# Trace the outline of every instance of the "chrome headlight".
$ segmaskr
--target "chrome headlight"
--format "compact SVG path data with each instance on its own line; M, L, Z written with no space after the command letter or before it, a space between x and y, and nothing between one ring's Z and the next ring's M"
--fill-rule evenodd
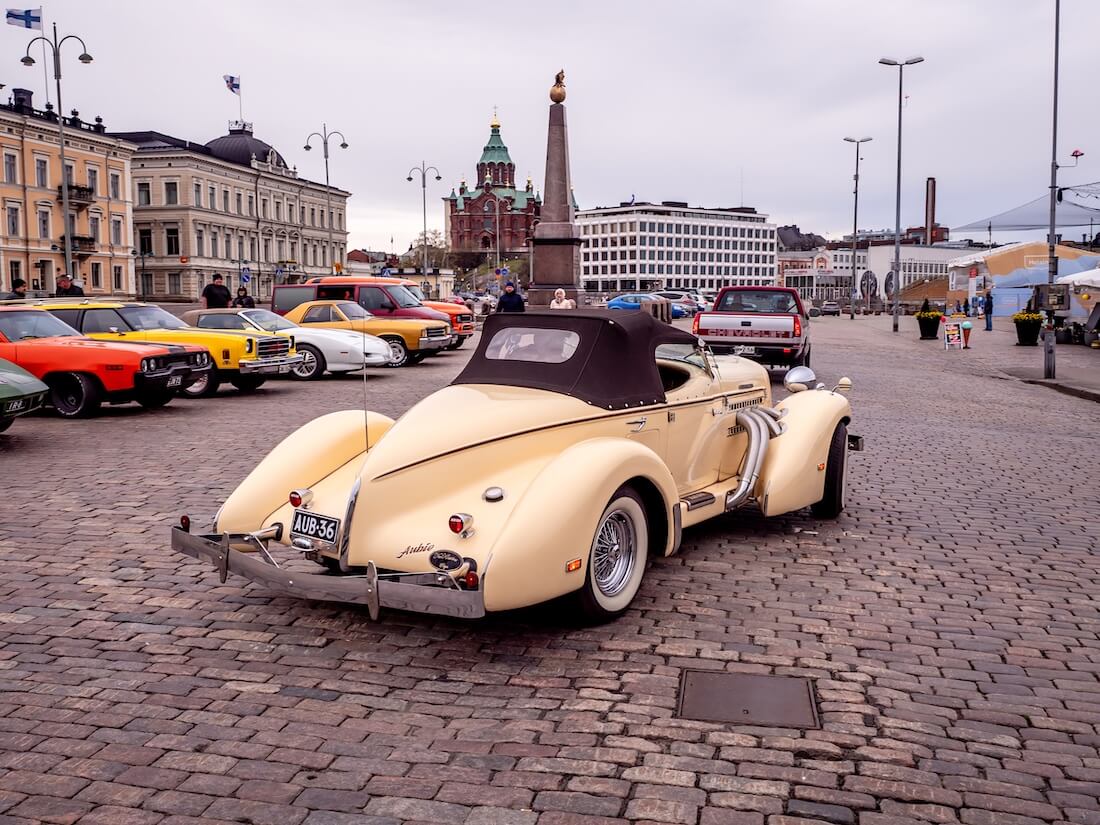
M246 341L246 353L252 353L255 348L255 340L249 337Z
M143 373L151 371L150 359L142 359L141 363L140 368Z
M292 335L289 339L289 348L291 349L295 349L296 343L295 337Z
M785 388L792 393L803 391L813 388L816 382L816 376L811 368L804 366L797 366L788 371L785 375L783 380Z

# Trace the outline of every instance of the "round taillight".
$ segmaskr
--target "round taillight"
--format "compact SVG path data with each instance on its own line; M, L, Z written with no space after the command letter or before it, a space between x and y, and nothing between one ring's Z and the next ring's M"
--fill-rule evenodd
M184 515L180 517L180 526L182 530L186 532L190 532L191 525L189 516Z
M466 523L463 516L459 514L455 514L450 517L448 523L449 528L453 533L460 534L465 528Z
M303 502L303 497L299 491L295 490L290 492L289 497L289 503L294 507L300 507Z
M476 589L479 583L479 576L476 571L470 570L464 575L464 583L467 589Z

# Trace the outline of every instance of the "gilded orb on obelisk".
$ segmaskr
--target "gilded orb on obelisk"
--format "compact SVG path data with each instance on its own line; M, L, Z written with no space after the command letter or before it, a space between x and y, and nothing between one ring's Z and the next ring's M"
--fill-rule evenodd
M556 74L555 83L550 90L550 98L553 103L563 103L566 97L566 91L564 82L565 74L563 69Z

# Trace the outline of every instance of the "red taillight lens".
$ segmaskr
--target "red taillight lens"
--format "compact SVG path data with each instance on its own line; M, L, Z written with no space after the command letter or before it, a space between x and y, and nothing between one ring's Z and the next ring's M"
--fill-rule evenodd
M801 337L802 333L802 325L800 317L796 315L794 318L794 337Z
M692 323L692 333L696 335L698 334L699 326L699 319L698 315L694 315Z
M299 507L302 505L303 501L302 495L297 491L292 491L289 495L289 503L294 507Z
M183 531L189 533L191 525L189 516L185 515L180 517L180 526Z
M465 520L462 515L457 514L451 516L448 523L449 529L456 534L462 533L465 528Z
M464 583L467 589L476 589L479 583L479 576L476 571L470 570L464 575Z

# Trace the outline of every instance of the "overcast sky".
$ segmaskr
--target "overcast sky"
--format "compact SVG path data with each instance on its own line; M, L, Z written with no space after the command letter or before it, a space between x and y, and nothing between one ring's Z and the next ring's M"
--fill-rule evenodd
M77 48L65 52L64 106L90 118L100 113L111 130L152 129L203 143L225 132L238 101L223 85L222 74L241 75L245 119L304 176L323 181L322 153L302 151L305 136L326 121L346 134L350 149L333 151L332 182L354 193L349 205L350 247L405 250L421 226L420 187L404 178L422 158L440 169L444 181L429 183L428 228L443 228L441 198L464 177L471 183L495 104L520 181L530 172L542 189L549 89L558 68L565 68L573 182L580 207L616 204L623 200L682 200L701 206L738 206L755 206L777 222L832 236L850 230L854 150L842 137L870 135L861 171L861 229L893 226L894 210L897 71L877 64L878 57L922 55L927 61L906 70L902 224L922 223L924 178L938 178L938 220L950 226L977 220L1042 195L1049 181L1054 0L681 0L670 2L556 0L544 3L457 3L445 0L259 1L46 0L45 21L83 36L96 62L81 66ZM1077 168L1061 170L1063 185L1100 179L1100 114L1095 92L1100 63L1093 34L1100 29L1100 1L1063 0L1060 159L1077 147L1086 152ZM2 33L8 58L0 83L31 88L42 105L43 73L18 64L28 33L7 25Z

